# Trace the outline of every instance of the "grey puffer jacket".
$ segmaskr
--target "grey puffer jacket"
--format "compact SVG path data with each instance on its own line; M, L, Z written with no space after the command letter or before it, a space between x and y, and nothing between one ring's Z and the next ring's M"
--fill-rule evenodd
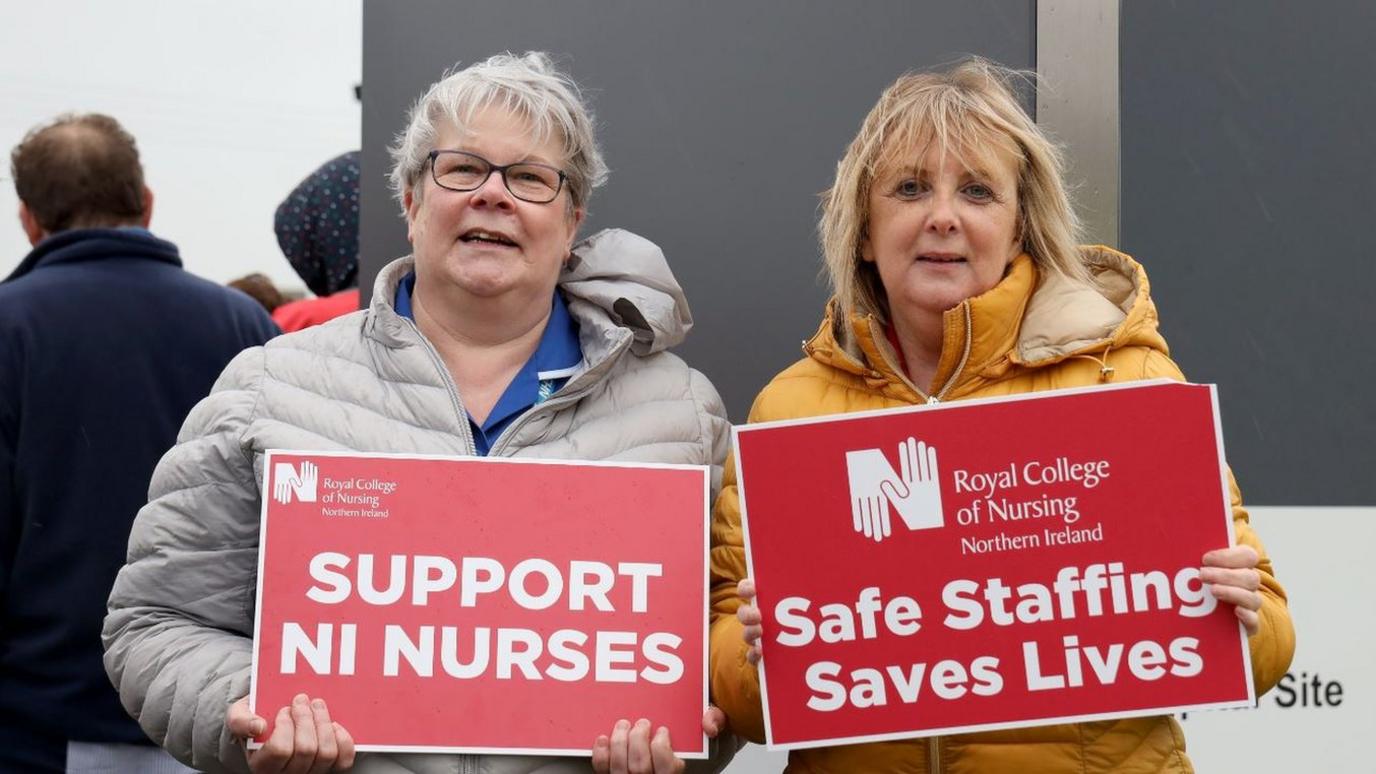
M391 262L378 277L370 308L245 351L230 363L207 398L189 414L176 445L159 463L150 486L150 502L141 510L132 529L127 560L112 590L104 628L105 664L125 706L151 738L188 765L208 771L247 771L244 749L224 728L227 706L248 694L255 598L263 453L271 448L472 455L474 447L462 399L434 347L391 306L398 283L413 267L410 257ZM720 396L706 378L664 350L681 341L692 323L686 302L658 247L632 233L612 230L599 233L577 245L559 284L578 327L584 362L562 389L512 423L490 449L493 456L710 464L714 496L727 450L729 425ZM590 770L587 759L490 756L360 754L355 770L364 774L415 772L569 772Z

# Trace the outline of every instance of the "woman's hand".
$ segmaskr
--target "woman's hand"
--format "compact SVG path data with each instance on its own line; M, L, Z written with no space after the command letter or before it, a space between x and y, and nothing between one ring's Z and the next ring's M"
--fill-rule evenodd
M684 771L686 764L674 754L668 729L662 726L651 736L652 723L643 718L632 724L624 718L616 723L610 736L598 736L592 751L592 767L597 774L678 774ZM715 738L725 726L725 715L719 708L710 706L702 719L703 732L710 738Z
M1257 552L1249 546L1243 545L1208 552L1202 557L1201 580L1210 585L1210 590L1218 600L1235 606L1235 613L1244 626L1249 636L1257 635L1260 624L1259 611L1262 601L1260 593L1260 572L1255 569L1259 560Z
M762 635L762 615L754 603L756 593L752 579L743 579L738 583L737 592L742 603L738 608L736 614L738 619L744 626L743 637L748 646L747 659L750 664L757 665L761 658L760 642Z
M304 694L298 694L290 707L283 707L278 711L272 733L260 749L247 752L250 768L254 773L319 774L330 771L343 771L352 767L355 758L354 743L348 732L338 723L331 721L325 702L320 699L311 700ZM249 710L247 697L231 704L226 717L226 725L233 736L245 740L259 736L267 729L267 721Z

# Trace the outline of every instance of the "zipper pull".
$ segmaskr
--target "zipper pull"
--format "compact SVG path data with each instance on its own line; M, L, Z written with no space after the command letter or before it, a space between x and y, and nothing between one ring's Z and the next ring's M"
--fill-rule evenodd
M939 397L934 396L929 396L926 401L926 405L936 405L940 403Z

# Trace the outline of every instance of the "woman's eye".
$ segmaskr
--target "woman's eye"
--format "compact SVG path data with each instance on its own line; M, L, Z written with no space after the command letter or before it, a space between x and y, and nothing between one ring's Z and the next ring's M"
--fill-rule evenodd
M992 189L982 184L974 183L966 186L965 190L966 194L972 198L979 200L989 200L993 199L993 193Z
M899 198L914 198L923 192L923 186L916 179L908 179L900 181L895 187L893 194Z

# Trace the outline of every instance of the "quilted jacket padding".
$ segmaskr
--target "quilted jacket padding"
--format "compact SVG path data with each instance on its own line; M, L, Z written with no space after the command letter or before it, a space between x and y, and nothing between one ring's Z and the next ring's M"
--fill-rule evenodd
M389 264L378 276L370 308L245 351L228 366L207 398L190 413L175 447L161 460L151 482L149 503L140 511L131 533L127 561L112 590L104 632L106 668L125 705L150 737L188 765L207 771L248 771L243 748L224 728L227 705L248 694L256 583L263 454L268 448L471 455L474 447L461 397L437 353L413 324L391 308L397 285L413 266L409 256ZM604 231L577 245L559 286L580 329L583 364L562 389L512 423L490 450L493 456L680 463L711 465L715 493L730 430L720 397L707 379L664 350L682 340L692 323L686 302L658 247L627 231ZM588 760L503 756L360 754L355 772L541 772L588 771Z
M943 351L934 382L946 400L997 396L1118 381L1165 377L1184 380L1159 332L1145 271L1130 257L1102 247L1085 249L1082 256L1094 280L1094 288L1039 274L1030 257L1019 256L998 286L946 313ZM1158 716L977 733L925 739L797 750L789 758L790 772L897 772L1086 774L1092 772L1192 772L1179 725L1172 717ZM905 406L926 401L926 395L906 378L877 318L866 314L839 322L829 313L815 336L804 347L805 357L775 377L756 398L748 421L757 422ZM746 573L734 463L728 460L724 485L715 508L712 535L712 622L710 668L712 694L736 733L760 742L764 736L758 670L746 661L735 586ZM1284 595L1260 541L1250 527L1236 485L1232 484L1233 519L1238 542L1253 546L1260 554L1263 602L1260 633L1249 640L1254 679L1258 695L1273 686L1285 672L1293 655L1294 635ZM959 367L968 341L970 354Z

